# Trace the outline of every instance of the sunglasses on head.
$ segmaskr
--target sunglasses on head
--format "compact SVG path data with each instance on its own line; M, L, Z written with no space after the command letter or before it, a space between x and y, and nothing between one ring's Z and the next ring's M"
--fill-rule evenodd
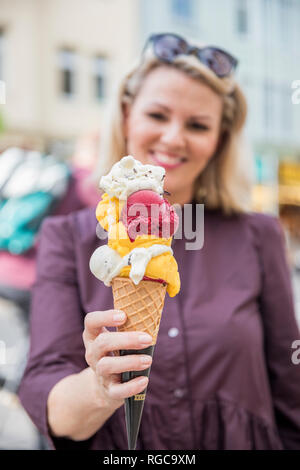
M195 55L199 60L202 63L214 72L219 78L227 77L236 69L238 62L232 55L221 49L210 46L199 48L191 45L184 39L176 34L168 33L156 34L150 36L146 42L145 49L151 42L153 45L153 50L157 58L164 62L171 63L180 55Z

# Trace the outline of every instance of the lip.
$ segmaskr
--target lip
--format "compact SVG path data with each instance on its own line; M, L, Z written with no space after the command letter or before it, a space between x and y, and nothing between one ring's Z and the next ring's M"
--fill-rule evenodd
M169 152L158 151L150 150L149 153L150 159L156 164L165 168L166 169L174 169L179 167L186 163L186 158L177 155ZM170 160L173 159L174 163ZM168 161L165 160L168 159Z

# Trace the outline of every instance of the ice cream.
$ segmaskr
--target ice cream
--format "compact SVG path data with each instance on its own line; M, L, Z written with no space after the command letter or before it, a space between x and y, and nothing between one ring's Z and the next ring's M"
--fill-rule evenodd
M166 284L168 294L172 297L178 293L180 288L180 281L177 264L171 248L172 236L178 225L178 216L167 200L163 198L163 182L165 174L164 168L150 165L143 165L131 156L126 156L113 166L109 174L101 178L100 187L106 191L96 209L96 217L103 228L108 231L108 245L98 248L91 257L90 268L94 275L109 287L113 278L117 276L131 278L136 285L144 278L155 281L163 280Z
M119 275L121 271L124 267L130 266L129 276L136 285L145 277L145 272L148 264L153 257L156 257L164 253L174 253L170 247L156 244L158 245L153 245L148 248L139 247L135 248L122 258L118 253L118 252L105 245L96 249L90 260L90 268L94 275L103 281L106 286L110 286L112 279ZM147 280L154 280L148 277Z
M90 259L90 268L93 274L107 286L112 286L115 308L125 311L127 318L125 324L119 327L119 331L144 331L151 335L153 339L151 347L141 350L120 351L120 355L143 353L153 355L157 337L166 292L173 298L180 290L180 281L177 264L171 247L172 237L178 226L178 216L164 196L163 186L165 171L163 167L142 164L131 156L126 156L113 166L109 174L101 178L100 186L105 192L96 209L97 220L108 233L108 244L97 248ZM125 400L125 410L129 449L135 449L146 392L146 391ZM144 371L131 371L122 373L122 380L127 381L139 375L149 375L150 368Z
M112 198L114 197L120 200L126 200L129 195L137 191L146 189L151 190L161 195L164 193L163 187L163 183L165 175L165 171L162 167L150 165L144 165L130 156L126 156L114 165L109 173L101 178L100 183L100 187Z
M122 210L121 219L127 230L130 240L134 242L138 230L144 234L154 234L156 237L165 238L172 236L177 228L178 218L174 210L170 205L168 201L152 190L140 190L130 195L127 200L126 205Z

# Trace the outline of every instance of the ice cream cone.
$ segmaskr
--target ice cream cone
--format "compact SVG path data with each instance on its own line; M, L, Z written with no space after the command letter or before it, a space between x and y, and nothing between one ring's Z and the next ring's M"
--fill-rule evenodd
M142 331L151 335L153 339L152 345L156 344L157 337L166 291L166 285L159 282L144 280L140 281L136 286L130 278L122 277L117 276L112 281L112 288L114 300L114 308L122 310L127 314L127 320L125 324L118 328L119 331Z
M115 309L123 310L127 316L126 323L117 329L121 331L141 331L149 334L153 339L148 349L119 351L121 355L138 354L153 355L159 329L166 291L172 298L180 291L180 281L177 263L174 257L171 242L179 222L176 212L164 197L164 187L165 169L157 165L144 165L129 155L122 158L113 165L109 173L101 177L100 187L104 192L96 210L96 217L102 228L108 232L108 244L99 246L90 257L90 271L108 287L112 285ZM147 388L142 392L125 400L125 410L129 449L135 449ZM143 371L131 371L122 374L122 381L126 382L137 376L149 376L150 368Z
M122 310L126 313L127 317L126 323L117 329L120 331L142 331L152 336L153 340L151 346L145 349L137 350L124 350L120 351L120 355L136 354L147 354L153 356L154 348L157 338L166 291L166 285L155 281L141 280L138 285L134 284L131 279L123 277L115 277L112 282L112 286L114 301L114 308ZM144 391L136 395L125 400L125 412L128 441L128 447L130 451L135 449L147 388ZM142 371L136 371L126 372L122 374L122 381L125 382L139 376L149 376L150 372L150 368Z

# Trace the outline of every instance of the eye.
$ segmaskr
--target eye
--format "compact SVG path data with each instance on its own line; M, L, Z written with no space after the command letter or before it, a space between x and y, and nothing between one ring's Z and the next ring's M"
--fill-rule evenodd
M153 119L157 120L162 121L166 119L165 115L163 113L155 112L150 112L152 113L148 113L148 116L152 118Z
M189 124L188 122L188 127L192 130L196 130L194 131L201 130L205 130L203 131L209 130L209 127L207 125L197 122L190 122Z

